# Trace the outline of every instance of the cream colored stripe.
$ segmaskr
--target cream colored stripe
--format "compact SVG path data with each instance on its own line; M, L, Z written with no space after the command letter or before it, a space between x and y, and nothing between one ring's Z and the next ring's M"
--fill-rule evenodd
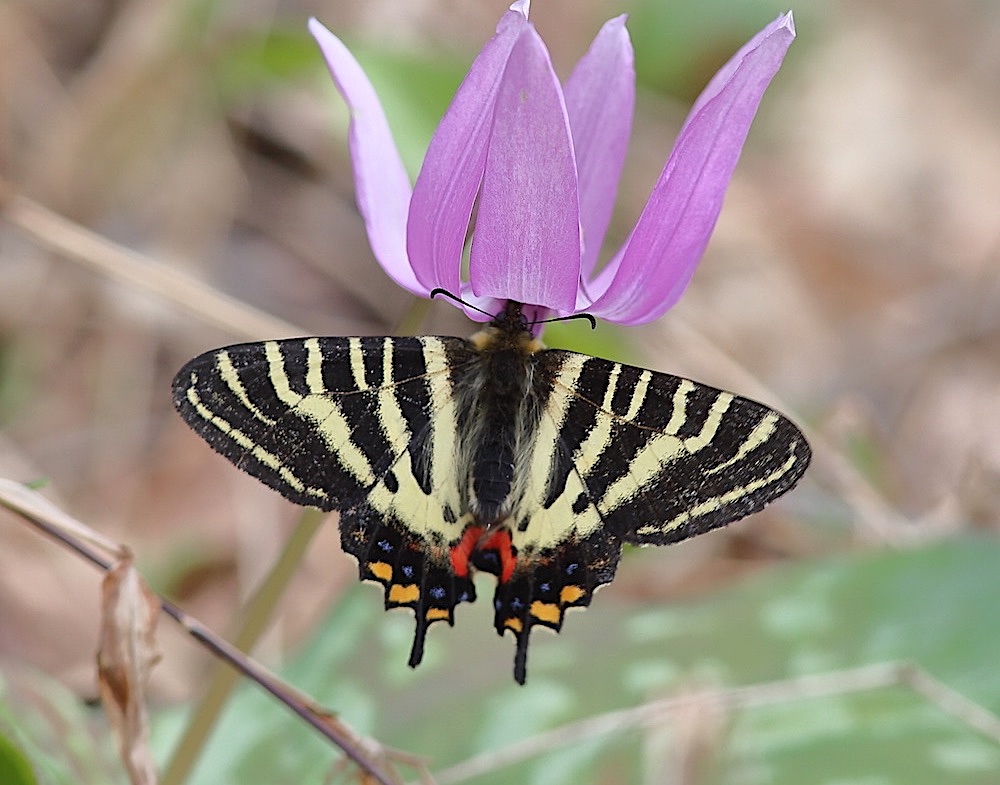
M598 411L593 425L586 437L581 443L573 457L573 461L581 475L586 478L610 444L612 427L615 419L603 412Z
M312 420L316 428L341 465L361 484L366 485L373 483L375 479L368 460L352 441L352 431L341 410L333 398L316 390L322 391L319 345L315 338L305 342L307 353L306 382L312 393L302 396L292 390L279 345L274 341L265 342L265 351L269 367L269 378L278 397L298 416Z
M706 472L706 475L717 473L744 459L747 455L768 440L775 431L779 418L775 412L770 412L760 420L740 446L734 456L728 460L715 466Z
M728 492L701 502L665 524L644 526L637 529L637 535L644 536L668 532L689 521L716 511L728 504L742 498L779 480L790 471L797 461L797 457L793 451L781 467L765 477L734 489Z
M539 506L523 511L519 509L515 517L521 517L527 512L530 516L528 525L523 532L515 528L512 532L512 544L522 553L532 549L541 550L555 547L572 535L582 539L598 529L603 523L597 510L591 503L580 513L574 513L572 509L573 504L580 494L587 492L577 472L571 471L567 478L565 490L549 509Z
M695 385L690 381L686 379L681 379L673 398L673 406L670 419L663 431L668 434L676 434L683 425L686 419L687 399L688 394L695 389Z
M554 457L559 443L559 434L573 396L570 392L576 385L587 359L586 355L566 354L561 365L532 438L534 443L527 466L515 466L515 484L520 479L524 490L520 494L518 486L514 488L513 497L522 499L522 506L541 505L547 495Z
M216 369L224 382L245 407L249 411L258 419L268 425L274 425L276 421L266 416L249 397L235 368L232 363L232 359L226 350L221 350L216 354L215 361Z
M615 363L609 377L602 407L604 411L598 410L595 415L595 422L577 449L573 457L573 461L578 471L584 478L588 477L591 471L609 444L611 437L612 426L615 418L611 414L613 400L621 370L621 366Z
M442 505L446 505L456 512L461 505L459 493L459 483L456 478L458 468L455 464L459 453L458 428L456 400L444 343L437 338L422 338L422 343L427 385L431 399L430 404L431 421L430 444L424 448L431 450L431 480L432 492Z
M356 337L348 338L350 366L354 385L358 390L365 390L370 389L366 379L364 356L361 339Z
M426 494L417 482L410 452L404 449L412 437L393 388L387 387L379 391L380 414L387 437L396 449L402 451L392 468L399 487L395 493L389 491L384 482L378 482L367 497L373 507L384 515L393 515L406 525L408 529L429 541L453 539L464 527L445 521L443 509L447 504L455 513L460 511L458 474L460 470L455 463L457 443L455 404L444 342L434 338L421 338L421 344L426 372L424 377L428 386L431 429L426 449L431 451L431 492ZM393 378L391 365L394 346L390 338L386 340L383 351L385 385L399 383Z
M592 428L574 456L574 462L583 477L587 477L602 454L611 445L613 425L616 418L599 412ZM645 398L652 375L650 371L643 371L633 392L628 411L622 419L632 421L637 415ZM604 409L610 412L613 398L617 388L621 366L616 364L605 396Z
M307 371L306 381L308 390L313 394L324 394L326 390L323 378L323 357L318 338L313 337L306 340L304 344L307 353L306 357Z
M276 341L268 341L264 343L266 357L268 361L268 375L271 382L279 399L290 407L295 407L303 397L291 389L280 348Z
M709 445L714 438L725 414L734 398L731 393L721 392L717 396L711 407L699 434L684 439L684 446L689 452L694 453Z
M602 511L609 512L616 509L639 492L642 487L656 479L668 464L685 451L681 440L673 434L662 433L656 435L638 451L630 463L627 472L610 485L606 491L599 506Z
M316 488L308 487L283 464L278 456L264 449L239 429L234 427L226 420L214 413L208 406L204 404L194 388L189 388L187 392L188 401L203 420L209 423L258 461L274 471L296 492L310 495L320 499L328 498L326 492Z
M384 516L391 515L399 520L413 533L417 534L429 541L454 539L456 532L462 530L445 521L439 497L433 493L426 495L416 481L409 451L403 451L393 466L392 470L398 482L398 488L396 492L389 491L384 482L380 481L373 487L367 498L372 507Z
M603 403L602 405L605 411L609 412L613 412L612 406L617 387L617 384L621 373L622 365L617 364L613 364L611 372L609 376Z
M383 364L383 386L378 389L379 421L383 432L389 443L394 449L399 450L410 442L412 438L407 422L399 405L394 388L396 381L393 374L394 340L386 337L383 342L382 354Z
M637 416L646 396L649 383L652 377L652 372L648 370L643 370L636 386L633 393L629 408L625 415L625 419L631 421Z
M309 395L300 400L294 408L295 413L313 420L317 429L330 449L336 456L340 464L361 484L365 486L372 484L376 479L368 459L352 440L352 429L339 407L329 396Z

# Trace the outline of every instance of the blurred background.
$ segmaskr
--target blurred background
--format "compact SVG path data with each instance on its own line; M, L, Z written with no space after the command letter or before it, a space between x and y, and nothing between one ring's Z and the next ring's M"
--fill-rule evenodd
M559 640L536 633L527 688L510 681L511 642L494 637L488 600L461 612L455 630L434 628L424 666L413 674L404 666L413 619L382 612L379 589L356 586L357 565L341 552L333 520L316 537L267 637L254 652L359 730L445 766L572 721L666 697L907 659L991 712L1000 710L1000 121L1000 6L990 0L798 2L793 8L799 35L761 106L705 259L682 301L658 323L629 330L567 325L546 332L547 342L695 378L772 404L809 429L815 464L794 492L751 520L671 548L627 553L617 577L586 614L572 614ZM393 334L413 312L413 299L389 282L373 259L355 203L346 138L347 113L304 26L312 14L345 40L375 83L412 174L456 86L507 6L481 0L244 0L11 0L0 7L2 121L0 137L0 477L37 484L67 512L133 549L151 585L222 633L273 562L300 512L208 449L171 409L170 378L188 358L228 342L299 335ZM906 690L886 691L735 712L705 707L590 738L455 782L998 782L1000 744ZM81 728L108 742L92 709L100 575L0 511L0 727L24 748L62 760L77 782L121 779L114 762L81 761L58 743L65 728ZM628 236L691 102L716 69L749 37L787 7L762 0L535 0L530 13L564 79L606 18L628 12L640 89L632 141L604 259ZM335 756L300 725L250 691L242 721L228 717L195 781L316 781ZM164 760L190 700L202 689L209 659L164 622L153 685L155 739ZM434 303L420 331L467 336L473 328L454 307ZM246 305L233 311L191 294L190 279ZM124 257L78 229L128 250Z

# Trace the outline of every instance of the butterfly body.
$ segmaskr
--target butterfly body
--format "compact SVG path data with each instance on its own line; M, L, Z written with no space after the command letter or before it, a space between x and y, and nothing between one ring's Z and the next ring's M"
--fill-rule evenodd
M469 341L469 371L455 389L459 398L459 465L470 468L468 507L478 525L488 527L499 523L509 515L515 478L521 475L517 464L522 463L538 411L538 397L531 385L534 355L543 348L541 342L531 336L515 303L503 316Z
M761 404L681 378L571 352L544 349L525 323L519 303L512 303L474 338L304 338L227 347L195 358L178 373L174 383L174 401L184 419L222 455L295 502L339 512L343 548L358 559L360 577L383 585L386 608L407 607L417 616L410 665L421 661L427 628L438 620L453 624L455 607L476 597L472 576L478 570L497 576L494 604L496 631L516 636L515 679L524 683L529 632L536 624L559 631L567 608L589 605L595 589L613 579L623 544L667 544L721 526L757 510L795 484L810 459L808 445L791 421Z

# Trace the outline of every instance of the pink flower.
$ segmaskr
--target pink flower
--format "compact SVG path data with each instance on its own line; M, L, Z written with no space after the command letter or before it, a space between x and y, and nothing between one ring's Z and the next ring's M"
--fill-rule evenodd
M393 280L416 295L427 297L434 288L445 289L494 314L508 299L525 304L530 318L586 312L615 323L638 324L656 319L675 303L689 283L720 212L724 194L763 93L777 71L795 34L791 13L783 15L759 32L716 74L694 104L651 195L628 239L599 273L594 270L610 217L631 128L635 90L632 46L622 16L607 21L564 86L559 83L542 40L528 19L529 0L518 0L500 20L496 34L477 56L431 141L415 184L411 187L378 98L363 71L340 40L313 18L309 25L352 116L349 139L359 205L375 257ZM461 279L463 253L474 205L478 208L470 254L468 282ZM472 319L489 318L466 308Z

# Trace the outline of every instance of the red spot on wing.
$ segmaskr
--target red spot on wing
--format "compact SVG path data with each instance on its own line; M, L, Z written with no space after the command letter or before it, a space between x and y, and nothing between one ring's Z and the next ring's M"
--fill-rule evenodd
M483 528L470 525L465 531L460 542L451 548L450 555L453 570L456 576L465 578L469 575L469 563L472 552L476 549L478 543L483 534Z
M513 552L510 530L503 528L491 533L480 546L480 550L494 550L497 554L500 566L499 582L504 583L509 581L513 574L516 563L516 557Z

